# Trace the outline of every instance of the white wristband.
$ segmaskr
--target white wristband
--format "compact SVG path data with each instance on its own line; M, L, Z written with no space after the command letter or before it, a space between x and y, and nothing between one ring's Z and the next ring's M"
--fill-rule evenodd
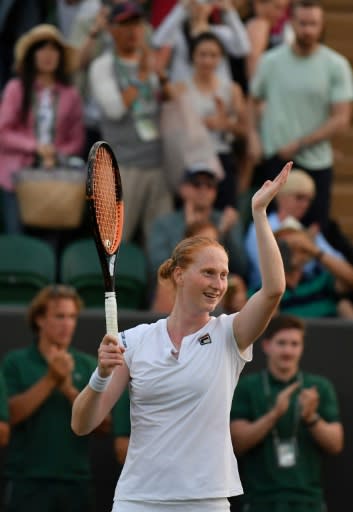
M112 375L111 375L107 377L101 377L98 372L98 368L96 368L94 372L93 372L91 376L88 384L94 391L99 392L99 393L104 391L108 386L112 377Z

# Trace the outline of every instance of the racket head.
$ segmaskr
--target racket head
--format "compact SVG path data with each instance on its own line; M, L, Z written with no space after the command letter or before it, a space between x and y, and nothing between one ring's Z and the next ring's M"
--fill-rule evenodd
M117 161L113 151L108 143L104 141L98 141L92 147L88 156L87 169L86 194L88 203L93 234L100 259L104 276L106 291L113 290L112 279L114 282L114 272L112 272L112 261L115 264L117 254L122 240L124 217L124 209L122 185L120 173Z

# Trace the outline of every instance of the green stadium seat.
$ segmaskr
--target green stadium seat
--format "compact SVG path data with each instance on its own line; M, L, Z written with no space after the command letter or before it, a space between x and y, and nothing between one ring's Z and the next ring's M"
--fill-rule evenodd
M104 307L104 292L103 279L98 254L93 239L82 239L67 246L63 253L61 263L61 279L63 283L68 284L76 288L87 308L96 307ZM123 242L120 248L116 268L116 285L118 308L127 309L143 309L147 287L147 277L145 256L142 250L136 244Z
M15 305L26 305L42 287L54 282L56 265L54 252L50 246L44 242L36 238L30 236L19 234L15 235L7 234L0 234L0 304Z

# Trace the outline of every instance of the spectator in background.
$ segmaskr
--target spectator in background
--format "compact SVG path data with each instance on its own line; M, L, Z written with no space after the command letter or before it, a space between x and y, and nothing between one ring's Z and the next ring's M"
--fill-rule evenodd
M5 512L24 510L53 512L59 510L70 512L80 512L93 510L93 491L91 482L89 438L77 438L70 428L71 404L79 392L87 383L90 375L96 365L96 358L70 347L82 305L79 296L72 288L61 285L53 285L42 289L34 298L28 309L28 321L36 337L35 342L25 348L14 350L6 354L2 363L2 369L8 390L10 417L12 432L4 468L5 482L4 502L1 510ZM106 429L109 423L108 419L101 425L101 429Z
M243 244L243 230L241 221L230 209L223 213L214 207L218 184L214 171L200 163L186 170L179 191L182 202L182 207L174 212L157 218L153 224L148 237L147 248L147 254L150 270L150 274L153 278L153 288L156 284L157 272L160 264L166 259L175 245L184 238L188 227L195 223L211 222L217 227L219 239L224 245L229 255L229 263L230 271L245 277L247 272L247 259Z
M6 386L2 371L0 371L0 448L6 447L9 441L10 435L9 415L8 406L8 399Z
M224 170L224 178L219 184L215 207L221 210L225 208L236 209L237 199L237 165L233 149L232 142L237 138L245 138L247 131L247 118L244 98L240 86L229 80L218 76L216 71L224 52L223 46L218 38L212 32L204 32L193 39L191 49L191 57L193 65L191 77L187 81L175 84L175 90L180 90L179 94L189 94L193 106L209 133L214 147L215 154L217 154Z
M153 27L155 29L158 27L165 17L175 5L178 0L152 0L150 10L150 20Z
M6 233L16 233L22 230L16 197L13 190L13 178L21 168L39 165L49 168L66 161L67 157L80 154L84 143L84 129L80 95L76 88L69 83L76 65L76 51L64 41L59 31L52 25L43 24L37 26L22 36L16 44L15 53L16 69L19 77L10 81L5 88L0 108L0 186L3 190L4 224Z
M162 152L159 128L159 116L160 112L158 96L161 90L157 75L153 72L149 49L145 40L144 21L142 9L137 3L124 1L113 7L109 17L109 30L114 40L115 48L94 60L89 71L89 78L93 96L101 111L101 130L103 137L112 147L118 159L124 191L125 207L124 240L128 241L135 238L139 229L142 228L143 244L146 239L153 220L159 215L169 212L173 206L162 167Z
M219 38L225 50L226 58L220 62L218 71L220 76L232 78L231 64L226 61L228 57L244 57L249 51L249 43L245 28L236 10L230 0L215 0L211 2L204 2L196 0L180 0L177 4L164 19L153 35L152 40L153 47L167 49L163 56L165 60L160 63L160 69L168 70L171 81L183 81L189 79L191 75L190 46L193 38L203 32L211 32ZM220 23L213 23L211 17L215 11L220 12L221 18Z
M248 296L248 292L247 287L245 280L241 277L235 274L230 274L228 277L228 286L227 291L222 301L221 305L222 309L225 314L229 314L240 311L245 304L247 300Z
M81 7L82 0L55 0L55 20L56 24L61 32L65 38L68 38L73 24L78 13Z
M291 41L294 36L291 25L290 21L292 4L294 0L287 0L287 5L286 7L277 21L277 23L272 27L271 32L271 38L273 45L279 44L285 41L287 42Z
M350 302L349 295L352 295L353 287L353 266L349 263L332 255L318 248L310 234L294 219L288 217L276 231L275 236L279 243L284 264L286 281L286 290L279 305L279 311L286 313L292 313L302 317L308 317L312 318L323 317L350 316L346 314ZM304 268L308 261L318 262L319 263L310 274L304 272Z
M185 238L195 236L201 236L209 238L213 240L220 240L220 235L217 226L212 222L208 220L202 221L196 221L192 223L187 226L184 234Z
M276 211L272 211L268 216L269 222L273 231L277 231L282 223L290 216L301 223L315 196L316 192L315 182L309 174L300 169L293 169L288 178L287 182L276 198ZM258 254L256 243L255 225L252 223L249 227L246 235L245 242L246 251L249 259L249 269L248 282L251 287L257 287L260 282L260 276ZM309 228L316 246L321 250L340 259L343 259L343 255L333 247L328 242L320 230L318 225L314 224ZM305 273L310 274L313 270L313 265L311 263L305 267Z
M76 437L70 427L72 402L87 383L90 375L96 366L96 358L70 347L82 303L74 289L61 285L53 285L42 289L34 298L28 309L28 320L36 338L35 342L28 347L12 351L5 355L2 365L2 369L8 391L10 418L12 432L4 469L5 484L3 512L13 512L23 510L30 512L87 512L93 510L93 491L91 481L89 450L89 438ZM100 425L102 430L107 429L110 420L108 418Z
M288 315L280 315L272 319L263 336L262 346L266 357L266 368L260 372L240 378L233 400L230 426L234 450L239 460L244 486L241 511L256 512L321 512L325 509L323 488L321 474L324 454L338 454L343 449L343 429L340 421L338 403L333 385L324 377L301 371L300 360L303 354L305 327L301 319Z
M100 113L99 109L94 100L91 93L88 81L88 72L89 66L93 60L112 44L110 35L106 29L107 20L109 13L109 6L103 3L99 0L83 0L72 24L68 40L78 51L78 69L75 75L75 82L79 88L84 105L84 116L86 132L86 147L84 153L86 159L93 143L102 138L99 127Z
M250 43L250 51L247 57L247 75L248 79L252 78L257 68L258 63L261 56L265 51L283 42L284 34L280 38L277 33L275 38L273 37L272 30L282 18L287 9L290 0L254 0L253 5L254 15L246 22L246 27Z
M320 43L323 30L324 14L319 0L297 0L293 6L292 22L295 36L292 46L282 45L266 53L261 60L251 86L251 100L249 151L258 162L263 157L262 163L255 171L255 180L271 179L283 160L294 159L294 165L307 171L316 182L316 195L303 222L307 225L312 222L318 222L322 230L327 226L329 215L331 186L333 173L333 158L330 139L339 132L348 128L350 120L353 92L352 73L348 61L341 55Z
M121 2L121 0L81 0L80 7L72 23L69 40L78 50L79 69L75 77L78 86L84 101L85 122L87 138L86 143L85 156L87 157L90 149L93 143L102 138L100 131L100 111L94 99L90 90L88 78L88 70L91 62L105 51L114 46L111 35L107 29L107 23L110 11L113 7ZM146 40L150 40L150 26L146 21Z
M37 25L46 21L49 14L48 3L46 0L26 0L25 9L22 0L2 0L0 3L0 94L8 81L13 75L13 52L15 44L19 37L29 30Z

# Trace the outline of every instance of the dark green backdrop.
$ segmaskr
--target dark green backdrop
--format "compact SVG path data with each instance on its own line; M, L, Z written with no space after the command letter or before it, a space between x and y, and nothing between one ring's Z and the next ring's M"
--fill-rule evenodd
M345 450L337 457L328 457L325 464L324 481L327 496L328 512L335 512L339 510L351 510L353 482L353 416L352 412L353 402L353 323L337 320L308 320L305 352L302 363L303 369L326 376L334 383L339 399L345 432ZM93 439L92 446L92 463L97 486L98 502L97 512L110 512L114 488L119 469L115 462L112 447L112 439L107 436ZM8 350L22 346L31 340L31 334L25 322L25 311L20 308L0 308L0 330L1 334L0 357ZM94 354L105 330L104 317L102 310L87 310L82 313L76 333L74 343L76 347ZM157 317L148 313L121 311L119 317L119 330L128 328L140 323L154 321ZM256 344L253 362L247 365L244 372L256 371L264 364L260 344ZM6 454L2 453L1 458Z

